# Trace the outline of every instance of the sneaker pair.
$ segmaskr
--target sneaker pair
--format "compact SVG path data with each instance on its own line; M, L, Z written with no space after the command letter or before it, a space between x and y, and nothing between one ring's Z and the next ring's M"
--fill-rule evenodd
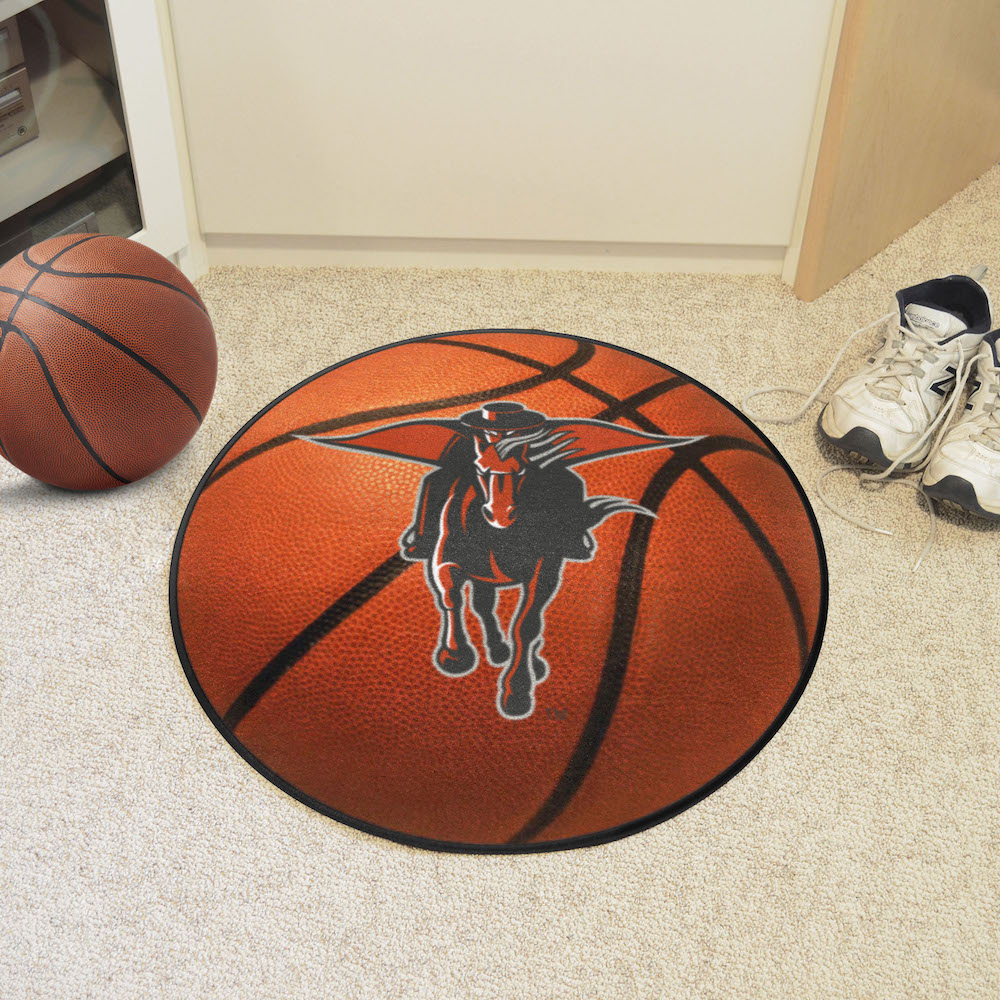
M971 276L951 275L897 291L899 318L897 329L886 336L882 345L859 371L840 384L818 418L820 432L828 442L863 457L872 465L886 471L923 469L922 484L927 495L954 502L984 517L1000 519L1000 363L989 295L983 285ZM972 389L962 415L954 419L970 374Z
M768 387L748 394L742 408L757 421L790 423L802 416L826 385L852 340L872 327L893 320L889 332L861 369L841 383L819 415L819 431L826 440L883 471L864 475L864 479L883 479L897 471L922 471L921 484L908 483L931 497L952 502L980 516L1000 521L1000 330L992 330L992 306L981 280L986 269L981 267L969 275L949 275L897 291L897 308L851 335L818 387L811 394L789 387ZM748 413L746 402L756 395L777 390L794 392L808 397L799 412L778 419ZM964 410L958 413L967 381L971 388ZM821 497L829 504L822 488L823 475L818 485Z

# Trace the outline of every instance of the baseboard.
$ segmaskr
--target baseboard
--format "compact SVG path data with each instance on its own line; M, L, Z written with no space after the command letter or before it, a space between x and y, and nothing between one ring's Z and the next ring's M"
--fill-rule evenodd
M189 280L194 281L201 277L208 269L209 265L207 248L203 239L199 237L173 255L173 261Z
M209 233L205 235L209 265L290 266L334 266L488 268L668 272L780 273L786 250L785 246L760 246L488 240L306 236Z

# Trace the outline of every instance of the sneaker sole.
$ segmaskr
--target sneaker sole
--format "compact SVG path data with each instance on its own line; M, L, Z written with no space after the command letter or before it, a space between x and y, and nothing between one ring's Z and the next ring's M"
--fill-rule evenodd
M932 485L924 485L923 490L926 494L936 499L951 502L972 513L989 520L1000 521L1000 513L995 513L987 510L980 505L973 484L955 475L949 475Z
M893 463L883 452L880 439L873 431L859 427L853 428L841 437L835 437L829 434L822 426L822 412L816 424L820 434L829 443L843 450L857 455L865 459L874 466L883 470L889 467ZM896 467L902 472L911 469L914 463L904 463Z

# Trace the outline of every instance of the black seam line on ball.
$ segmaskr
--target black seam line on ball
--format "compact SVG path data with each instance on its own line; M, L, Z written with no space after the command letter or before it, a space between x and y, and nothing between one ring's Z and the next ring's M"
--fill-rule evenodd
M572 355L555 365L543 365L541 373L519 381L471 393L439 399L361 411L294 429L255 446L216 470L206 483L205 490L225 475L245 462L276 447L296 440L298 435L312 435L345 428L356 424L404 416L411 416L460 405L470 405L495 399L499 396L525 391L565 377L566 373L584 365L591 359L595 351L595 344L584 341L574 341L576 347ZM428 339L425 343L434 344L442 342ZM540 367L536 362L532 367Z
M781 587L792 616L796 632L801 662L804 670L809 650L809 643L803 609L789 572L772 544L759 524L733 494L712 472L699 462L697 471L702 478L716 493L738 519L770 566Z
M88 321L39 296L29 294L25 291L21 293L23 298L50 310L91 332L123 353L148 371L170 389L193 413L199 424L202 422L202 416L198 409L184 391L159 369L127 346ZM5 286L0 286L0 291L16 291Z
M22 302L34 284L41 276L43 272L36 267L32 262L25 260L29 265L36 268L36 273L29 279L24 288L20 290L4 287L3 290L18 296L8 314L7 323L13 323L14 317ZM46 263L50 263L73 248L96 237L96 235L89 235L77 240L56 252Z
M614 410L616 416L623 416L650 433L665 433L655 423L643 414L627 399L621 399L612 394L573 374L568 373L559 377L562 381L588 394L606 404L607 410ZM471 342L441 339L430 342L490 354L543 370L547 370L550 366L546 363L495 346ZM676 375L683 385L687 383L682 376Z
M625 398L619 402L611 404L604 410L594 415L594 419L608 420L612 422L620 416L632 419L629 414L640 406L676 389L692 384L685 379L679 376L672 377L653 384Z
M2 354L8 332L11 328L12 324L5 320L0 320L0 360L2 360ZM0 452L5 458L9 460L9 456L3 443L2 438L0 438Z
M297 635L251 680L223 716L223 723L232 731L288 670L302 659L324 638L344 620L367 603L404 572L415 565L395 553L342 595Z
M25 295L39 278L42 273L32 261L26 261L30 266L35 267L36 272L19 292L9 288L9 292L18 295L10 310L6 321L0 321L0 353L2 351L6 338L9 329L16 329L13 325L13 319ZM96 237L96 234L82 237L56 252L46 263L50 263L74 247ZM9 454L0 440L0 451L8 461Z
M26 333L14 326L9 328L20 337L34 354L54 398L74 433L86 450L102 469L123 485L130 481L116 473L98 454L74 419L57 388L50 372L38 348Z
M0 321L0 363L2 363L2 354L7 335L11 325L9 321ZM0 439L0 453L4 458L9 460L9 456L5 448L1 436Z
M207 310L203 303L182 288L167 281L153 277L122 272L97 272L67 271L51 267L50 263L39 264L31 259L26 249L21 255L24 260L41 272L63 277L78 278L119 278L156 284L175 291L189 300L207 315Z
M591 709L576 745L563 772L552 791L536 812L507 843L522 844L538 836L559 817L577 792L593 766L614 715L624 685L638 613L647 550L654 522L652 518L634 515L622 560L611 631L604 663ZM709 454L731 450L744 450L754 452L774 461L774 455L767 449L741 438L718 436L684 446L663 463L648 485L639 503L655 513L683 473L690 471L701 475L701 459Z
M222 720L232 731L278 680L331 631L351 614L386 587L411 564L396 555L389 558L327 608L318 618L308 625L255 676L232 704ZM655 393L652 386L642 391L648 401L681 385L688 384L685 380L665 380L657 384Z

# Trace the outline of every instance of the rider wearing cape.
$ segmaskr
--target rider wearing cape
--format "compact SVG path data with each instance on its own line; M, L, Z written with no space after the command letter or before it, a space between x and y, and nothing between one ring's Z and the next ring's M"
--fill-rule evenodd
M531 513L531 538L524 538L517 521L511 528L496 531L497 543L513 549L522 548L575 561L588 561L597 550L592 530L612 513L628 511L654 516L647 509L620 497L587 497L585 482L571 467L619 455L691 443L698 438L655 435L595 419L554 419L515 402L499 401L486 404L455 419L441 418L406 420L345 437L310 436L306 439L318 444L395 458L433 467L422 479L412 522L400 539L401 556L414 562L431 558L439 534L442 511L453 485L493 445L493 455L514 456L514 466L532 465L545 470L545 476L527 476L518 486L517 507Z

